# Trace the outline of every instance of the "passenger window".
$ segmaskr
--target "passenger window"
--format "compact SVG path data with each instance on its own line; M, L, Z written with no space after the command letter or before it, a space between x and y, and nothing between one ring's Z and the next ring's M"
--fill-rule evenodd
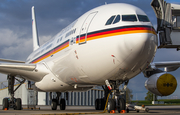
M60 39L61 42L62 38L62 36Z
M122 15L122 21L137 21L136 15Z
M57 41L58 44L59 40L59 38Z
M113 23L114 24L119 22L120 20L120 15L117 15Z
M105 25L110 25L113 21L115 17L116 16L111 16L108 20Z
M149 18L145 15L137 15L139 19L139 21L144 22L150 22Z

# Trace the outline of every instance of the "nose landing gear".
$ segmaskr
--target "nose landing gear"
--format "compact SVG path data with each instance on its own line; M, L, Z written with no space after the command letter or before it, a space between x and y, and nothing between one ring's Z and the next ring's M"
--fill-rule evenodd
M128 81L123 82L121 81L108 81L106 80L107 87L108 85L113 87L110 89L112 89L111 93L112 92L113 97L112 99L108 99L108 102L107 109L109 113L113 110L117 109L120 114L123 110L126 110L126 89L128 82ZM120 91L119 88L120 85L124 85L124 86Z

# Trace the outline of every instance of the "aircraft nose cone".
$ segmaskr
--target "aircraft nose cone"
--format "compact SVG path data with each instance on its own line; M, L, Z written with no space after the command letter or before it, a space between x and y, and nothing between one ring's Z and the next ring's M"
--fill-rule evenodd
M134 34L127 38L125 40L126 51L130 52L126 55L125 60L124 62L130 67L129 69L133 71L140 70L142 70L146 68L149 63L153 60L157 47L157 36L155 34L149 33L137 33L139 34Z
M125 38L126 47L127 49L133 51L137 53L138 55L142 53L147 52L147 54L151 53L153 50L153 53L155 49L156 51L157 45L157 39L156 35L155 35L151 33L138 33L140 34L133 35L133 37L126 39Z

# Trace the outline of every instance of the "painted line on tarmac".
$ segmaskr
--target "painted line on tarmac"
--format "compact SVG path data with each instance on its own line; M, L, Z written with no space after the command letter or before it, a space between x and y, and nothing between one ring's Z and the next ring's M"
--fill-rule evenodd
M51 114L31 114L34 115L71 115L84 114L100 114L105 112L91 112L93 113L89 112L87 113L62 113L58 114L60 113L55 114L57 113Z

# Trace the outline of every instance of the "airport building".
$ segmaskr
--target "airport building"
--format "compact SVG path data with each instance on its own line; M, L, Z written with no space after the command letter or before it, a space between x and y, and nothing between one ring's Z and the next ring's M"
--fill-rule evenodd
M21 98L22 102L22 105L49 105L51 104L50 93L51 92L37 92L31 89L28 89L28 82L26 82L20 86L15 93L15 98ZM68 92L68 101L66 101L66 105L79 106L94 106L95 104L95 100L98 98L103 98L104 96L104 91L99 89L92 89L85 92ZM3 87L1 82L0 97L0 105L2 105L2 101L4 97L9 98L10 96L8 92L8 87ZM65 98L66 97L66 93L63 92L61 95L61 98ZM54 98L56 97L56 93L54 91L52 94L52 98ZM15 85L15 87L13 88L15 88L19 85Z

